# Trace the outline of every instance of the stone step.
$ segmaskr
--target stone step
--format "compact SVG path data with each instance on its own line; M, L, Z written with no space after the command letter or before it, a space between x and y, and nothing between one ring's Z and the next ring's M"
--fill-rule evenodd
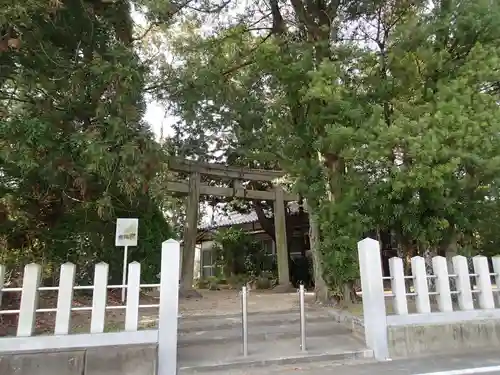
M230 314L232 315L214 316L201 316L181 317L178 322L178 330L185 333L190 332L226 329L234 327L240 327L242 319L241 314ZM283 312L276 312L272 313L268 312L248 313L248 324L254 326L269 326L283 324L281 323L299 324L300 320L300 313L298 309L295 311L288 310ZM306 322L314 323L315 322L331 322L335 320L327 310L314 311L306 311Z
M346 361L371 359L373 355L372 351L365 348L361 342L350 335L339 334L327 337L314 337L307 340L306 351L302 352L300 348L300 339L283 339L253 343L249 342L248 357L242 356L242 347L233 343L202 344L180 347L178 351L178 358L179 374L185 375L208 372L218 372L225 373L225 371L252 367L261 367L265 366L306 363L324 361L337 361L342 362Z
M361 355L345 353L343 354L322 355L296 358L291 357L283 359L279 362L268 361L263 363L255 364L250 363L245 366L235 367L226 367L196 368L198 369L184 368L179 370L177 375L199 375L203 374L210 375L287 375L295 374L299 375L314 375L344 374L351 373L349 366L354 366L353 369L360 368L354 365L375 365L380 363L369 357L365 358Z
M187 346L193 344L198 344L233 343L237 344L242 342L242 333L241 322L236 326L214 330L210 329L206 330L190 331L179 331L178 342L178 346ZM249 342L275 341L281 339L300 339L300 322L295 322L281 321L274 324L252 324L256 322L249 322L248 327L248 338ZM352 332L345 326L334 321L315 321L311 322L306 320L306 337L320 337L340 335L348 335Z

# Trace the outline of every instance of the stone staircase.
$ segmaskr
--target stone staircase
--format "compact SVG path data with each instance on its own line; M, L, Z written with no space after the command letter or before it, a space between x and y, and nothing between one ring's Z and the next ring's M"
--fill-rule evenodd
M225 373L230 370L235 370L244 368L296 364L322 361L342 363L371 360L372 352L366 349L363 342L356 338L346 326L336 322L326 309L306 311L306 352L300 350L300 317L298 311L289 311L248 314L248 357L243 357L242 342L241 315L207 316L179 318L178 356L179 375L185 375L208 372L216 372Z

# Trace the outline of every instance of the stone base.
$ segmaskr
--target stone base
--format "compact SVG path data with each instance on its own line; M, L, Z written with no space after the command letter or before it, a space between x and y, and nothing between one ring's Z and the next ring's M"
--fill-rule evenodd
M124 345L122 346L107 346L71 351L50 351L30 352L19 354L0 354L0 375L7 375L155 375L157 371L157 345Z
M473 321L446 324L437 324L402 326L388 327L388 343L390 355L393 359L419 356L443 354L475 350L482 350L496 348L500 345L500 321L493 319L489 320Z
M84 374L85 364L85 350L80 351L65 351L49 353L49 352L32 353L14 354L4 354L0 355L0 374L5 375L80 375ZM12 349L15 350L14 346Z

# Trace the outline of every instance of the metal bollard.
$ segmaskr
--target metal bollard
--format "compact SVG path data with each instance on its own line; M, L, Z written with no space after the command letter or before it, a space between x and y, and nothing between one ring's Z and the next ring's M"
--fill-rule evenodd
M300 315L300 323L301 345L301 351L304 352L306 351L306 333L305 320L305 316L304 289L304 285L301 284L299 288L299 293Z
M248 356L248 327L247 306L247 287L243 285L241 293L242 309L242 330L243 350L243 354L245 357Z

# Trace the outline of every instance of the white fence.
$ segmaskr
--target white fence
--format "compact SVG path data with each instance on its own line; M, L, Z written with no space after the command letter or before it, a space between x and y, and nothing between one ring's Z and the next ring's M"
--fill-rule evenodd
M368 347L374 350L375 357L380 360L388 359L388 354L387 327L426 324L447 324L468 321L491 319L500 319L500 295L498 286L500 286L500 256L496 256L491 259L492 271L487 257L481 256L473 257L473 274L469 270L468 258L456 255L452 260L452 273L449 272L446 258L438 256L432 258L432 274L428 274L424 257L416 256L411 259L411 275L404 275L403 259L395 257L390 259L390 277L383 277L380 247L378 241L367 238L358 243L358 250L363 301L365 336ZM390 291L384 290L384 279L389 279L391 284ZM385 301L392 298L392 306ZM392 314L388 313L391 308Z
M135 261L128 265L128 280L126 285L108 285L108 264L104 263L95 264L94 285L82 286L74 286L75 265L70 263L62 264L60 271L59 287L44 287L40 285L41 266L37 264L25 265L22 288L3 288L5 280L5 267L0 265L0 307L2 294L8 293L21 292L20 310L0 310L0 315L18 314L17 336L0 338L0 352L51 350L137 344L158 344L158 375L171 375L176 373L177 342L178 290L180 249L178 241L169 240L162 243L161 256L161 275L159 284L140 284L141 265ZM35 325L36 313L55 313L55 325L52 335L33 336ZM159 308L158 330L138 330L139 310L144 308ZM88 333L74 334L70 332L72 311L91 311L90 329ZM125 309L124 331L119 332L105 332L106 311L113 309ZM57 291L57 308L38 309L38 296L40 291ZM141 288L159 288L160 292L159 304L151 305L139 305ZM88 307L73 307L73 294L75 290L92 290L92 305ZM122 306L107 306L108 289L122 289L126 289L126 304Z

